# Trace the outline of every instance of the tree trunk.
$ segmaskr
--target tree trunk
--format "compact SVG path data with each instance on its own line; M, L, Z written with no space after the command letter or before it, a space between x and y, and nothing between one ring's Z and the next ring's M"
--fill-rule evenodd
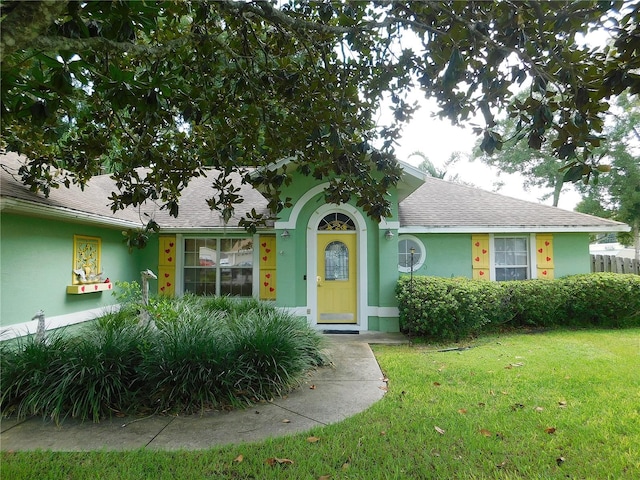
M554 187L553 200L553 206L557 208L559 201L559 199L563 185L563 174L561 174L557 176L556 175L556 179Z
M640 220L636 219L633 225L632 229L634 241L634 247L635 253L634 257L636 262L640 262Z

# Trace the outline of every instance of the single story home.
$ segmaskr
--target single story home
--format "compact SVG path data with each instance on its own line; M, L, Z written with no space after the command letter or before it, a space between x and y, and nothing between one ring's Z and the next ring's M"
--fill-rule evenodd
M246 233L235 217L226 222L203 201L212 194L207 177L194 178L182 194L178 219L152 204L113 213L106 203L115 186L108 175L94 177L83 191L74 187L53 190L48 198L30 191L14 177L22 159L13 153L0 156L0 185L1 235L0 252L1 340L37 331L36 312L44 311L47 328L56 328L90 320L119 302L113 294L117 281L141 282L140 272L149 268L159 277L150 283L151 294L178 295L185 293L253 297L274 302L322 330L367 331L399 331L399 321L394 289L400 274L458 276L495 281L518 279L550 279L590 271L589 236L595 233L629 231L629 227L622 223L503 196L468 186L432 178L410 165L403 165L405 175L390 192L393 214L379 223L366 216L354 203L326 204L323 193L326 183L298 173L283 195L292 198L292 206L282 211L277 221L253 234ZM160 225L160 233L151 237L146 248L129 252L123 241L122 231L139 227L151 217ZM245 199L242 208L267 213L267 202L260 192L236 179Z

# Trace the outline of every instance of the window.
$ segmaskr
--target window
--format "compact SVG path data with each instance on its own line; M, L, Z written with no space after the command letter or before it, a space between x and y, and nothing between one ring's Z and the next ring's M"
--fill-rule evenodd
M400 237L398 244L398 268L400 272L408 273L412 271L415 271L423 266L426 258L426 254L424 246L420 240L412 236L403 236Z
M325 216L319 223L318 230L322 231L329 230L337 230L342 231L351 230L355 230L355 224L353 220L347 215L342 213L335 212Z
M200 295L225 295L247 297L252 296L253 273L253 241L249 238L189 238L184 240L184 291Z
M349 281L349 252L347 246L343 243L339 241L333 241L326 246L325 253L325 280Z
M529 260L528 237L494 237L494 244L495 272L495 280L499 281L516 280L523 280L530 278L529 267Z

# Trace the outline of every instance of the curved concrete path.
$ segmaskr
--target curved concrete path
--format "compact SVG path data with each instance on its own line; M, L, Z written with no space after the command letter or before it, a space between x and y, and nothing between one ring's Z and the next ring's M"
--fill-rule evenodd
M25 420L2 419L0 426L0 451L48 450L59 451L129 450L142 448L162 450L203 449L219 445L259 441L269 438L293 434L340 421L364 410L383 397L385 384L378 364L369 346L370 343L387 344L409 343L402 334L366 332L359 334L329 334L328 351L332 364L310 373L304 384L287 396L243 410L227 412L213 411L201 415L133 417L113 418L97 424L66 419L60 426L36 416Z

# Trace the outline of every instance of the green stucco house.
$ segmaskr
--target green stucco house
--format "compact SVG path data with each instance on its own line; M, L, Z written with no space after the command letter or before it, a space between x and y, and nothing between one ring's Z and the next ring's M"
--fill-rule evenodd
M186 292L256 298L272 301L322 330L367 331L399 331L398 310L393 291L401 274L466 277L490 281L545 278L550 279L590 271L589 233L628 231L628 225L503 196L429 177L406 164L402 181L390 192L394 214L377 224L353 204L325 204L323 193L326 183L294 172L295 178L285 195L292 198L292 207L282 212L279 219L253 236L238 226L238 217L224 223L218 212L211 212L204 200L211 191L207 177L194 178L182 195L178 219L153 204L112 213L106 202L115 185L107 175L93 178L83 192L77 188L53 190L49 198L31 192L15 178L21 159L9 153L1 157L1 237L0 250L1 340L36 331L35 312L44 311L47 328L57 328L93 319L106 308L116 308L117 300L112 294L116 281L139 281L141 270L151 269L159 278L150 282L151 294L180 295ZM151 217L161 228L144 249L129 253L121 231L138 227ZM237 180L245 199L242 207L266 213L268 204L261 193Z

